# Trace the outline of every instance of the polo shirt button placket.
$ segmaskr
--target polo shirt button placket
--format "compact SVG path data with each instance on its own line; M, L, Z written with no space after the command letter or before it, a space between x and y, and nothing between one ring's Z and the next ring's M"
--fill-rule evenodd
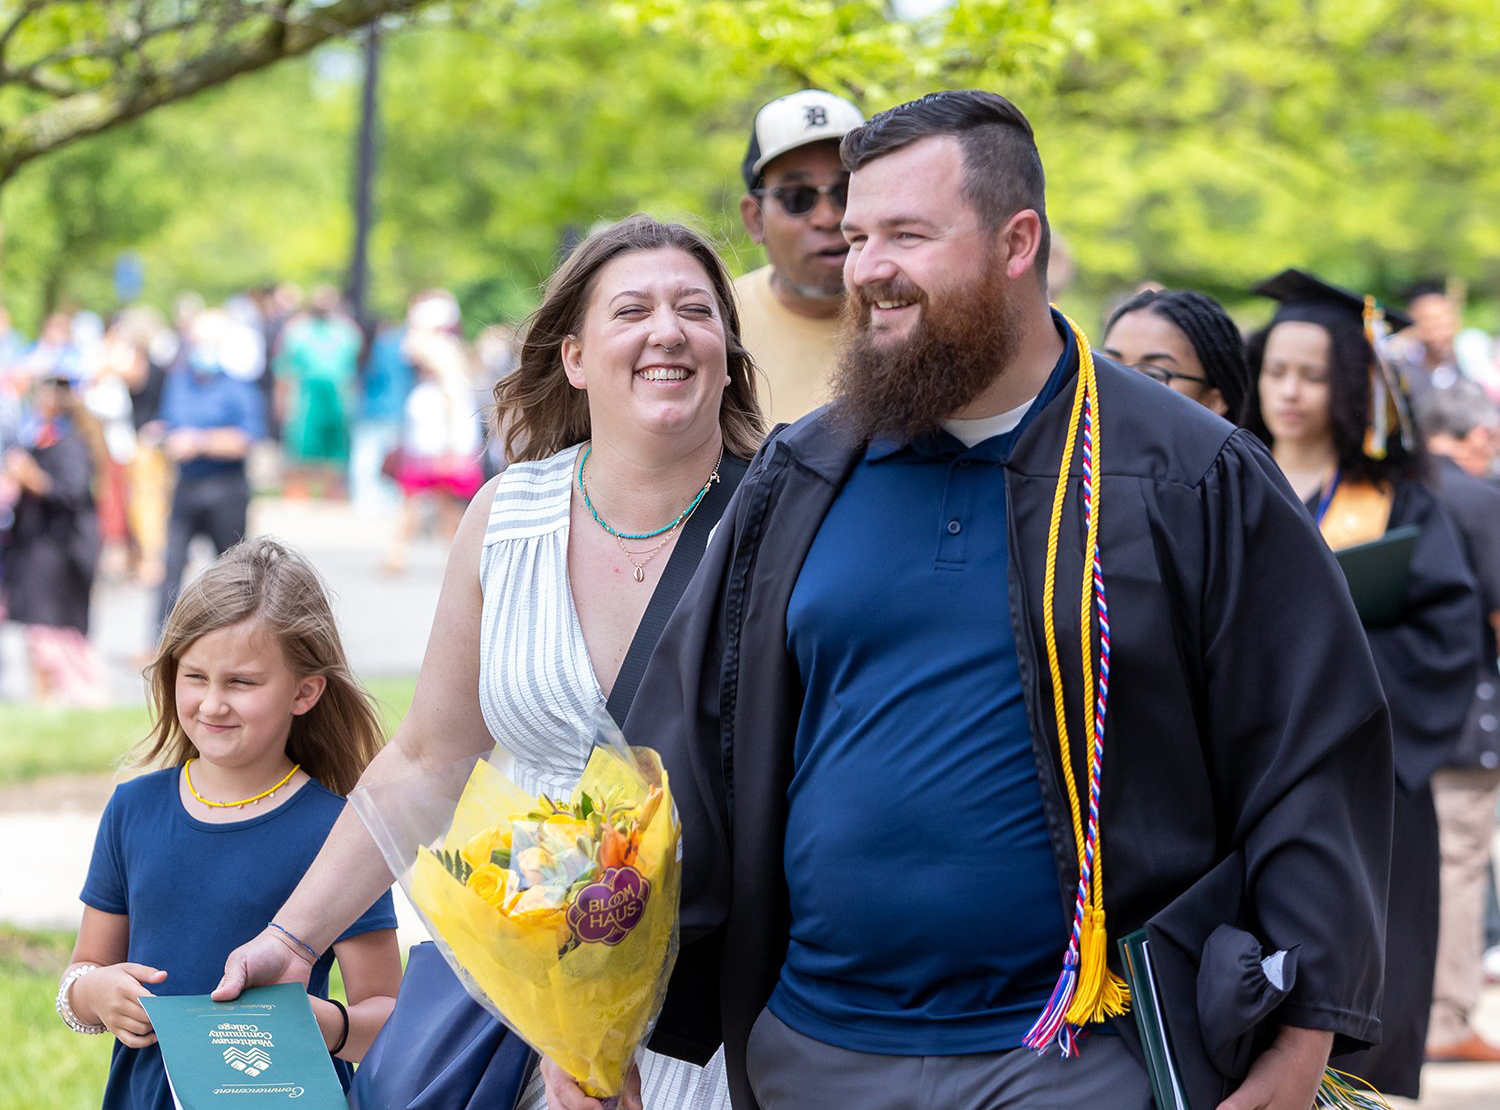
M950 535L957 535L961 532L962 528L961 522L957 519L951 519L947 525L947 530Z

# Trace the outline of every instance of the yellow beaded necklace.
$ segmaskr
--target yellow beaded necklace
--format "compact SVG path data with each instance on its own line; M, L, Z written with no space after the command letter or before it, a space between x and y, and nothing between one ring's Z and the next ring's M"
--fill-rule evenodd
M184 766L184 777L190 793L199 803L212 808L241 808L246 805L254 803L271 796L288 782L300 768L300 764L294 764L284 777L268 789L245 799L233 802L218 802L209 800L198 793L193 784L190 772L191 763L196 761L190 758Z

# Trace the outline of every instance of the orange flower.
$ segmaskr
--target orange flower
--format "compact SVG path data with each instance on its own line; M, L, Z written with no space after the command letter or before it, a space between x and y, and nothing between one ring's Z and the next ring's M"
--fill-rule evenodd
M599 856L600 869L623 866L627 861L628 842L626 837L618 831L614 825L606 823L603 828Z

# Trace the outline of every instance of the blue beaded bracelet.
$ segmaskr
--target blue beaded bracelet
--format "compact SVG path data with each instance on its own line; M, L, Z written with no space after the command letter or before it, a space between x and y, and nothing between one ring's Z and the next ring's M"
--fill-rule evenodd
M315 963L320 956L320 953L294 934L282 926L271 920L267 926L279 931L289 938L297 945L308 953Z

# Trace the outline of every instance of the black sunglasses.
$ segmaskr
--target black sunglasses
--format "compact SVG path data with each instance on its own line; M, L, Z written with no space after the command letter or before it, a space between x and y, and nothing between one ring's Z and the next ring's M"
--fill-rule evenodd
M770 196L777 200L788 216L804 217L814 210L820 197L827 195L835 208L842 211L847 207L848 179L828 185L797 184L751 190L752 195L761 198Z

